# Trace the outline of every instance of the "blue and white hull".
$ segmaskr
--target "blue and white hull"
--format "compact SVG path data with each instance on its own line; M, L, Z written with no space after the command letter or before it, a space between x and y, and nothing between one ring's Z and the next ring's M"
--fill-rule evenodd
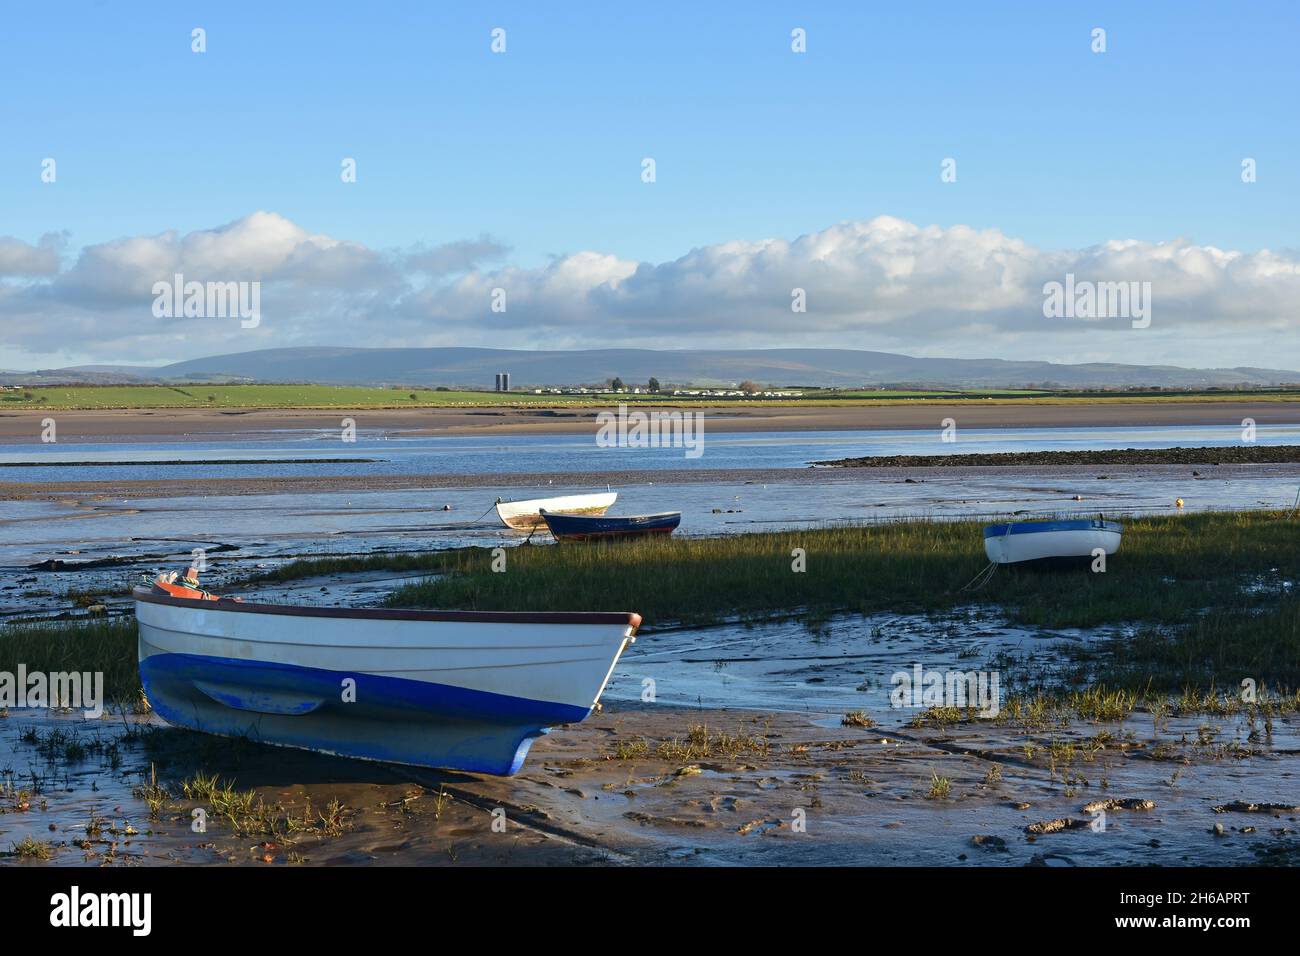
M559 541L576 541L606 538L632 538L660 534L669 535L680 525L681 512L674 512L634 516L596 516L560 513L543 510L541 516L553 536Z
M521 767L532 741L555 725L580 721L592 711L622 651L633 639L640 617L630 613L540 613L452 612L297 607L183 599L136 589L141 679L152 707L165 721L188 729L357 758L497 774L512 774Z
M1120 546L1123 529L1121 523L1100 519L1021 522L991 525L984 528L984 541L986 553L990 561L1001 564L1058 559L1090 558L1096 554L1098 549L1106 555L1114 554Z

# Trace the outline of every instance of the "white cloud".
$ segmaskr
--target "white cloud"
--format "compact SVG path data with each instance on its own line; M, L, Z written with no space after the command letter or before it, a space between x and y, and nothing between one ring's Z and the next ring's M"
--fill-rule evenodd
M32 245L15 238L0 236L0 276L43 276L55 274L60 269L60 258L66 239L65 234L49 233L42 237L37 245Z
M293 344L374 345L487 345L523 347L856 347L934 355L1300 368L1300 257L1271 250L1239 253L1177 239L1160 242L1115 240L1076 250L1043 250L991 228L921 226L893 217L844 222L792 239L738 240L696 248L667 263L639 262L596 251L575 252L531 269L503 262L508 248L490 236L388 252L318 234L274 213L258 212L215 229L124 238L83 248L69 267L59 272L61 239L47 236L38 246L0 238L0 275L23 277L0 282L0 349L9 350L2 365L21 364L14 355L52 353L75 341L86 360L143 362ZM150 311L152 283L178 273L200 281L261 280L262 324L252 331L223 320L157 320ZM1152 327L1136 332L1127 320L1044 319L1042 286L1069 273L1078 280L1151 282ZM807 313L790 311L794 288L806 291ZM491 310L493 289L505 290L505 312Z

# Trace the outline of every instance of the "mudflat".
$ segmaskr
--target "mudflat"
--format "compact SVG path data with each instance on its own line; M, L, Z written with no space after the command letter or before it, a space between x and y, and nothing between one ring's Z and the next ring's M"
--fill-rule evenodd
M1281 799L1275 777L1289 773L1295 716L1277 717L1278 747L1252 740L1247 720L1191 715L1153 722L1144 715L1103 726L1076 719L1035 727L1004 719L880 728L852 715L614 705L580 724L561 727L536 743L520 775L504 778L352 761L169 729L150 717L107 718L93 732L67 717L5 722L0 747L12 758L52 754L55 769L97 782L98 791L55 789L39 801L19 794L9 837L39 839L58 864L340 865L805 864L970 865L1295 864L1296 850L1288 824L1300 809ZM251 799L224 815L189 790L210 774ZM192 831L194 809L207 808L209 825L200 836ZM82 741L85 757L67 758L67 741ZM115 754L121 768L108 766L100 751Z
M1300 445L1271 446L1252 444L1221 447L1183 447L1140 449L1094 449L1070 451L1047 450L1026 452L984 453L921 456L915 455L896 455L861 457L813 462L817 465L851 468L939 467L1092 465L1239 464L1271 464L1300 462Z
M1296 462L1245 463L1217 462L1206 454L1181 456L1163 464L1107 464L1101 475L1096 464L1080 463L1036 465L1014 461L1000 464L968 465L945 462L903 465L887 460L880 468L824 467L773 469L683 469L533 473L511 473L507 478L494 474L454 474L243 477L138 479L111 481L0 481L0 500L59 501L86 501L286 494L292 495L396 491L415 489L489 489L503 486L538 488L540 496L548 496L557 488L585 489L615 483L624 488L639 485L779 484L808 486L835 483L919 483L936 476L971 479L1009 474L1051 481L1124 477L1137 480L1191 479L1190 466L1200 465L1213 470L1203 476L1222 480L1278 478L1291 483L1297 475Z
M20 410L0 412L0 443L40 443L43 418L54 417L61 442L121 441L132 438L151 440L267 439L284 430L338 430L344 418L354 419L357 428L397 431L416 436L575 434L594 432L602 408L544 407L499 407L383 409L224 409L190 408L126 410ZM1246 417L1262 425L1300 423L1300 401L1184 401L1042 402L901 400L892 404L787 406L715 405L635 406L643 412L697 410L705 415L706 428L716 432L815 431L939 428L944 418L952 418L962 427L988 428L1204 425L1239 427Z

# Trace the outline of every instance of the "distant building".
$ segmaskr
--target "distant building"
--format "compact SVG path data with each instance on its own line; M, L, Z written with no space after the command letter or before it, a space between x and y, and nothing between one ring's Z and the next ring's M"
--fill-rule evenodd
M495 391L500 392L506 392L510 391L510 372L503 372L501 373L496 373L495 380Z

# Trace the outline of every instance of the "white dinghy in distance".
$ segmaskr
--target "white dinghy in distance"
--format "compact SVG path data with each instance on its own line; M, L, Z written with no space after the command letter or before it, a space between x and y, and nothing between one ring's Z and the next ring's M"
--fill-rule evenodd
M1035 521L989 525L984 528L984 545L989 561L999 564L1070 559L1085 559L1093 557L1097 548L1108 556L1117 552L1120 546L1123 528L1120 523L1097 518L1091 519Z
M152 587L133 591L139 628L139 667L145 694L155 712L170 724L192 730L356 758L503 775L513 774L522 766L532 741L555 725L581 721L592 712L624 648L634 640L641 616L630 612L498 612L361 609L260 604L218 597L161 579Z
M553 513L588 515L603 515L616 501L618 493L606 492L510 502L497 501L496 511L502 523L513 530L528 531L544 528L545 522L540 513L543 509Z

